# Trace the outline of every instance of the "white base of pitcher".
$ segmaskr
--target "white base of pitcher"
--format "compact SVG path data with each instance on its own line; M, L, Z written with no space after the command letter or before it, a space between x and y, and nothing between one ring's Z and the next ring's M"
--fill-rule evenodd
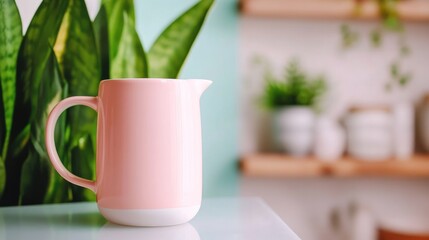
M195 206L178 208L152 209L115 209L105 208L99 207L99 211L105 218L111 222L118 224L132 226L156 227L163 226L168 226L181 224L185 223L189 221L196 215L200 208L200 205Z

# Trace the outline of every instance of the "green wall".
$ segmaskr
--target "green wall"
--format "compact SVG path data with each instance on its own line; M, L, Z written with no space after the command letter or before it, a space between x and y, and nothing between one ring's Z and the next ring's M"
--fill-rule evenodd
M212 86L206 91L201 100L203 140L203 157L204 197L234 195L237 188L237 109L237 92L238 77L237 54L238 50L237 45L237 5L235 0L217 0L189 56L180 76L182 78L201 78L213 80ZM196 2L195 0L136 0L137 25L140 36L147 50L165 26L190 6Z

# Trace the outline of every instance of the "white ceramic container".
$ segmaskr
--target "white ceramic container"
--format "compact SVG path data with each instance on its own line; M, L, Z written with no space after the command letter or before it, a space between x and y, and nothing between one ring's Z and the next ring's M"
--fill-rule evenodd
M334 120L327 117L319 117L316 122L315 127L314 153L317 158L324 161L333 161L337 160L341 157L344 152L345 144L345 136L344 129Z
M381 108L360 108L357 110L352 110L347 116L345 121L347 132L347 152L353 157L362 160L385 160L392 157L393 149L393 134L392 129L393 119L392 114L388 110Z

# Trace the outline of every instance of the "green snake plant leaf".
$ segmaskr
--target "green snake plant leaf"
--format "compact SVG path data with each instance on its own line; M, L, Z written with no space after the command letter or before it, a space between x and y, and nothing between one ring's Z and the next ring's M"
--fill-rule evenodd
M6 171L4 165L3 159L0 159L0 198L1 198L5 184L6 178Z
M13 112L15 97L16 66L18 50L22 39L22 26L18 9L14 0L1 0L0 3L0 28L0 83L2 95L2 115L0 121L4 122L5 128L1 128L0 139L0 146L2 159L6 158L8 144L12 123Z
M73 147L71 151L71 160L72 158L71 164L72 172L80 171L80 176L87 179L94 179L95 169L95 165L93 159L95 159L95 152L93 146L94 144L91 139L91 135L87 133L87 135L80 138L78 142L78 145ZM73 201L82 201L95 200L95 195L92 191L88 189L84 189L81 187L73 185L71 189L73 194Z
M124 20L123 15L125 12L134 23L135 21L135 17L134 4L133 0L104 0L101 2L105 5L108 18L109 38L109 52L111 63L115 57L118 51L118 46L121 38L122 32L124 25Z
M38 204L43 203L51 181L51 172L55 171L51 166L50 161L45 146L45 126L48 115L52 109L65 95L66 82L62 78L58 64L53 50L51 49L49 57L45 65L40 67L44 70L39 86L33 89L33 93L38 96L37 101L37 105L33 109L30 121L30 153L28 158L23 165L21 179L21 195L20 200L21 204ZM57 145L62 146L63 144L58 144L58 141L65 141L57 136ZM68 201L66 193L61 201ZM58 125L62 127L64 123ZM62 187L59 191L64 191ZM57 134L62 132L56 131ZM28 176L33 176L32 178Z
M134 0L102 0L102 5L104 5L106 9L108 16L111 16L115 8L120 7L117 5L119 1L120 3L121 1L121 9L127 13L135 23L135 15L134 4Z
M55 203L66 202L71 200L70 194L71 184L65 180L51 167L50 175L50 179L46 193L43 202L46 203ZM62 160L63 164L69 168L70 162L69 152L67 150L65 145L67 140L65 132L66 132L66 118L60 117L56 124L55 137L56 147L61 160ZM68 92L63 89L63 93Z
M70 0L70 5L61 27L58 38L55 44L55 51L65 78L68 84L69 96L76 96L89 95L96 96L100 79L100 68L99 57L96 50L97 46L92 24L87 11L84 0ZM68 111L68 122L70 125L70 131L72 139L72 143L69 147L77 145L77 140L89 132L93 132L95 135L96 117L95 112L85 107L74 107Z
M110 72L109 44L108 33L108 23L106 9L103 3L93 23L97 46L101 68L101 79L108 79L110 75L109 70Z
M98 87L101 75L100 59L98 53L96 40L92 23L88 14L84 0L70 0L70 4L61 27L57 41L55 44L55 51L65 78L68 84L68 91L70 96L93 96L97 95ZM95 139L96 131L96 113L91 109L82 106L71 108L67 114L67 123L70 134L66 148L69 152L78 145L81 138L89 134ZM80 164L81 167L73 170L76 175L80 176L87 171L85 164ZM68 162L72 167L73 155L69 153L64 155L63 161ZM95 165L95 159L88 159L90 165ZM82 187L76 191L85 191Z
M18 204L20 192L21 180L21 172L24 162L29 159L30 147L29 143L30 135L30 128L29 121L33 106L38 104L37 99L38 95L33 93L33 88L38 88L44 71L43 67L48 60L51 51L48 45L53 45L56 39L63 17L68 5L68 1L44 0L37 10L29 26L20 46L18 54L16 71L15 100L13 115L13 119L8 150L5 162L6 173L7 171L5 189L0 204L3 205L14 205Z
M151 77L168 78L176 78L203 24L209 10L213 3L213 0L201 0L174 21L164 30L151 47L148 53L149 75Z
M34 149L30 145L30 150L26 160L23 165L21 177L20 191L21 193L20 197L19 204L39 204L43 203L44 196L46 192L49 181L49 167L48 163L41 158Z
M0 3L0 82L0 200L2 196L6 181L6 175L5 162L10 134L12 125L12 121L15 97L16 65L18 52L22 37L22 25L18 10L14 0L1 0Z
M4 107L2 99L2 91L0 91L0 135L3 143L3 141L7 138L5 137L6 125L4 120L5 118L5 114ZM6 172L4 164L4 161L1 155L0 156L0 199L1 199L5 185L6 179ZM1 83L0 85L1 87Z
M118 53L112 63L111 72L111 78L127 78L148 77L148 69L145 52L141 43L138 35L135 29L134 22L130 19L126 13L124 13L124 27L119 45Z

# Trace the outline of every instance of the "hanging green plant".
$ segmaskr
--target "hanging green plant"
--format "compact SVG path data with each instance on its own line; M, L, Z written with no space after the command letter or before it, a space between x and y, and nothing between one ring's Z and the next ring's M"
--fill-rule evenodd
M385 33L395 33L397 36L397 57L390 62L388 70L389 72L390 80L386 82L385 86L387 90L390 90L396 86L404 86L412 80L412 74L409 72L404 70L402 64L404 59L410 55L411 51L407 43L405 35L405 28L400 18L397 8L397 3L401 0L376 0L380 19L378 26L371 30L369 34L369 41L374 48L382 47ZM347 24L342 24L340 30L343 49L351 49L360 39L359 34L355 31ZM358 18L362 9L362 5L364 2L370 0L355 0L355 14Z

